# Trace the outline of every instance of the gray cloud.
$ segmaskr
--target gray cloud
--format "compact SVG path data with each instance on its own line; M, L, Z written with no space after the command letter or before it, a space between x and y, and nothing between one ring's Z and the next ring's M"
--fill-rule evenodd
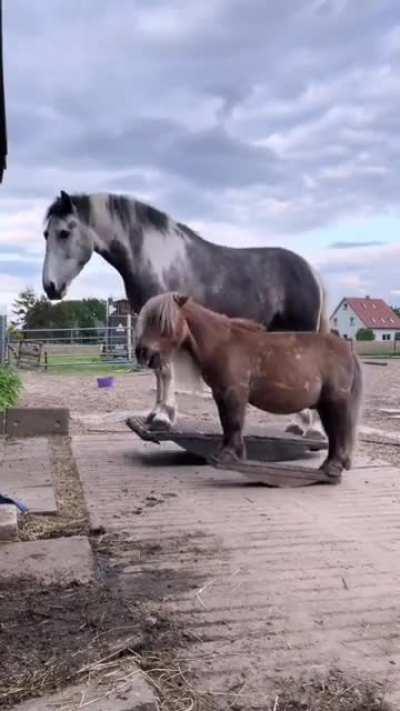
M398 213L400 142L397 119L400 113L400 25L397 0L358 4L349 0L286 0L276 3L259 0L217 0L205 4L194 0L134 0L97 0L88 3L81 0L13 0L4 7L6 83L9 141L9 165L0 194L2 212L26 211L46 205L61 188L80 191L114 190L135 193L187 221L219 221L243 229L243 244L254 234L292 239L294 249L297 234L352 218ZM340 240L331 244L331 250L386 245L381 240L341 244Z
M340 241L334 242L329 245L330 249L340 250L358 248L371 247L382 246L388 243L384 241L374 240L370 240L368 241L353 241L355 242L347 241L348 242Z
M248 209L242 209L243 220L252 220L253 185L261 186L265 197L286 202L287 210L258 209L259 221L271 225L271 230L294 232L320 226L339 216L365 214L397 205L400 183L396 166L400 150L397 127L400 104L395 28L396 0L387 0L359 7L345 0L286 0L278 5L260 0L221 0L200 7L197 2L141 2L96 0L96 6L76 0L34 0L27 6L24 0L14 0L6 9L5 21L10 151L10 161L20 176L28 166L37 173L54 168L54 193L59 187L55 178L74 169L77 183L90 190L93 170L109 170L111 184L118 170L150 169L159 171L177 188L187 181L184 200L186 210L198 191L215 191L215 212L225 202L227 218L231 211L229 191L240 189ZM24 176L24 190L33 197L48 190L48 181L31 180L31 191Z

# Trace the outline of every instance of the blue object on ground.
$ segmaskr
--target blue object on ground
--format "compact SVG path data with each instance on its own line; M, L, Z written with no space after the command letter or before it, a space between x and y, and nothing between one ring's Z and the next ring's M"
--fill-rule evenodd
M111 376L107 377L97 378L97 383L99 388L113 388L114 386L114 378Z
M8 504L15 505L22 513L26 513L30 510L29 509L23 502L16 500L15 500L10 497L0 494L0 505L3 504Z

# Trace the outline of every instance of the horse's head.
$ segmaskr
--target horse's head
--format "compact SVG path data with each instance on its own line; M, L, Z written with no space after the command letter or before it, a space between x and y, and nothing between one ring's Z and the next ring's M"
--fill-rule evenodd
M188 328L184 315L181 310L187 301L188 297L173 293L166 293L152 298L145 304L139 314L136 330L136 356L139 364L155 369L161 368L163 364L168 362L175 351L182 346L188 334Z
M93 252L94 246L94 237L89 225L80 219L78 212L70 196L62 190L60 195L50 207L47 213L44 235L46 240L46 251L43 269L43 287L48 297L53 300L63 298L69 285L89 260Z

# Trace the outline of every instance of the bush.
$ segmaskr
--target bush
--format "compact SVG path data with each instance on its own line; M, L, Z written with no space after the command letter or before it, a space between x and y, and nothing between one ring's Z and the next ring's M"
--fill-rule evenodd
M375 340L375 336L374 332L370 329L366 328L360 328L357 333L356 336L356 340L359 341L373 341Z
M22 382L19 376L12 368L0 366L0 412L16 404L19 398L22 388Z

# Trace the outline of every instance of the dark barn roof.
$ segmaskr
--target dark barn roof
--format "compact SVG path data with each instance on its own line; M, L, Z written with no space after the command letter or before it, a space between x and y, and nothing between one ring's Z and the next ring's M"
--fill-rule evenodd
M3 41L2 18L2 0L0 0L0 183L2 182L3 174L6 167L7 144L6 121L4 87L3 58Z

